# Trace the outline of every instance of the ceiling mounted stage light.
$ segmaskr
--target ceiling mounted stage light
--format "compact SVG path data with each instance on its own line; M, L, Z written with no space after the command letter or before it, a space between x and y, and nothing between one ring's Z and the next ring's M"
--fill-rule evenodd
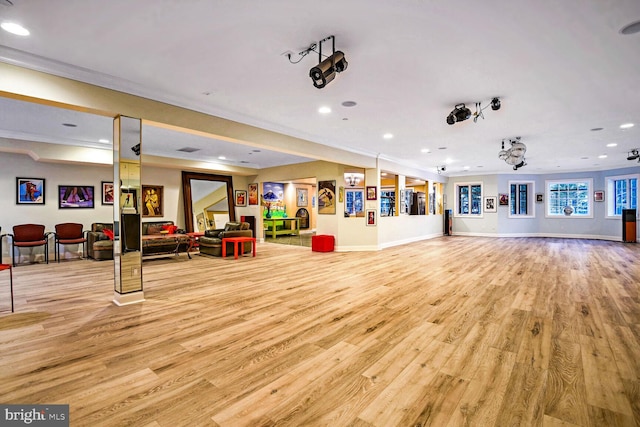
M319 64L310 69L309 74L316 88L323 88L334 79L337 73L340 73L347 69L348 63L343 52L335 50L335 37L331 35L316 43L312 43L307 49L299 53L300 59L295 62L291 60L291 52L286 55L291 63L298 63L305 56L312 52L316 52L316 47L319 55ZM332 40L332 54L324 59L322 52L322 44L328 40Z
M471 111L466 107L464 103L460 104L457 104L448 116L446 120L449 125L453 125L454 123L463 121L469 119L471 116Z
M640 153L638 149L632 149L628 154L627 160L631 160L630 161L638 159L639 164L640 162Z
M502 141L502 148L498 155L499 159L512 166L514 170L518 170L518 169L527 165L525 158L526 149L526 145L520 141L520 137L516 137L515 140L509 140L511 147L505 150L505 140Z
M493 97L491 102L483 107L481 102L476 102L475 104L476 108L474 113L472 114L470 110L463 104L457 104L448 116L446 120L449 125L452 125L457 122L463 121L469 119L473 114L473 120L475 124L479 118L484 119L484 115L483 111L490 106L495 111L501 109L501 103L499 97Z

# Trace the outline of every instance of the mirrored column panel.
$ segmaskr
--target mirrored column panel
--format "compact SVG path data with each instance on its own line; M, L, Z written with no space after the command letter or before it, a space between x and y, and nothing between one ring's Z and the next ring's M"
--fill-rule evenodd
M114 242L115 279L114 296L114 304L123 305L144 301L142 280L141 221L141 150L142 146L141 127L141 120L124 116L119 116L114 119L114 194L116 198L114 205L114 230L117 230L117 236Z

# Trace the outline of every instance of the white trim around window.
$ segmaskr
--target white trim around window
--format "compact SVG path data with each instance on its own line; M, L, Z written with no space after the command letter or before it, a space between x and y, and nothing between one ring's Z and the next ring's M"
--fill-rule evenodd
M455 203L454 212L454 217L471 218L483 218L483 182L461 182L459 183L455 183L454 188Z
M560 180L545 180L545 218L570 219L577 218L581 219L586 218L593 218L593 178L569 178ZM563 212L565 204L569 205L574 210L569 216ZM568 203L563 203L568 200Z
M606 209L605 218L610 219L621 219L621 213L616 213L618 206L616 206L617 202L621 202L625 205L621 208L636 208L638 213L638 208L640 205L640 195L638 191L638 186L640 183L640 174L630 174L626 175L612 176L605 177L605 186L606 184L605 197ZM623 195L624 201L620 201L618 196L616 193L616 181L626 181L627 185L625 194ZM629 186L631 180L635 180L635 204L631 203L628 198L632 196Z
M519 219L535 218L536 201L535 197L535 181L508 181L509 195L509 203L508 218ZM513 203L515 203L516 211L521 211L523 206L526 207L526 213L513 213ZM516 197L513 198L512 185L516 185ZM525 195L520 190L520 186L525 186ZM521 197L525 197L527 198L521 201Z

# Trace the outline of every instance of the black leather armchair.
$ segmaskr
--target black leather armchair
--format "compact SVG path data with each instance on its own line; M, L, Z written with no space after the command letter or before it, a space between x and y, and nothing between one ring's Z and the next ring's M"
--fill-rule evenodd
M225 237L253 237L253 233L250 228L250 224L246 222L228 222L224 229L206 230L204 236L200 237L199 242L200 253L221 257L222 255L222 239ZM252 252L252 242L247 242L242 245L242 252L243 254ZM233 243L227 243L226 254L232 256L234 252Z

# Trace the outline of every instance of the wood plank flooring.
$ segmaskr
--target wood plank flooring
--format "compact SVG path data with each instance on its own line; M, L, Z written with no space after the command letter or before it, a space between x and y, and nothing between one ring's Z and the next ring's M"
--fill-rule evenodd
M382 426L640 426L640 245L614 242L531 238L507 239L447 237L366 253L316 253L304 247L259 243L257 258L174 257L144 261L143 276L146 302L124 307L113 306L113 263L78 260L57 264L20 266L14 269L16 313L0 312L0 403L70 403L71 426ZM8 310L8 285L0 277L0 308Z

